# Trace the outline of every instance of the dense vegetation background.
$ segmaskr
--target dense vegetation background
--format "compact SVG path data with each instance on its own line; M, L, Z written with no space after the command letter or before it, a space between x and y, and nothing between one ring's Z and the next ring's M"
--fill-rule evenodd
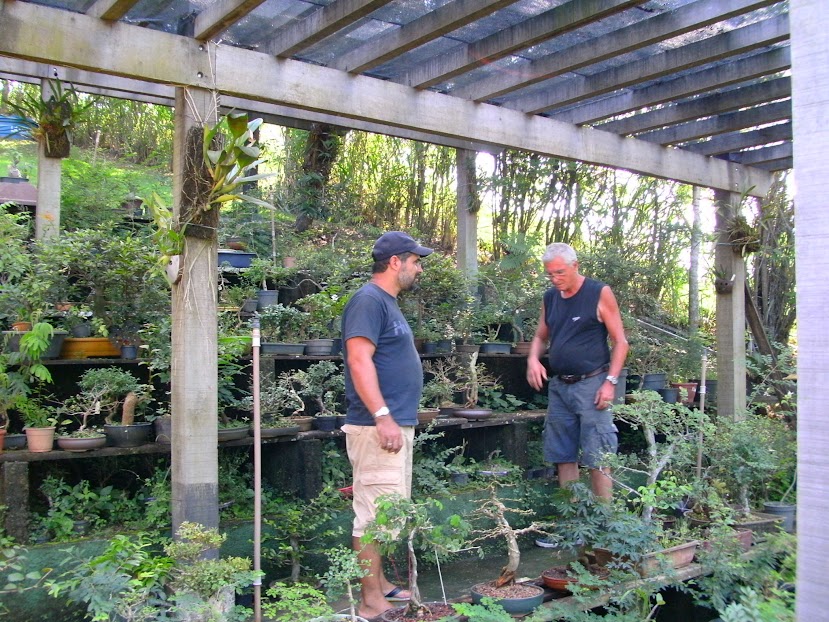
M703 202L693 202L691 187L589 165L505 150L494 156L480 155L476 172L480 264L520 264L554 241L567 241L579 251L584 272L612 284L633 331L643 330L654 338L662 338L634 318L673 332L700 336L701 342L711 341L713 305L713 209L703 190ZM271 178L254 191L277 207L274 212L251 204L235 204L223 210L219 240L238 235L262 257L277 258L312 239L315 244L335 244L337 239L379 229L406 229L451 256L456 246L456 161L454 149L318 124L310 132L263 125L261 137ZM118 215L122 202L154 192L171 201L172 110L163 107L109 99L95 99L74 137L72 156L63 161L62 226L68 230L100 225ZM743 216L761 242L759 251L749 257L749 286L772 342L789 343L795 322L793 208L783 176L765 201L744 200ZM15 140L0 141L0 175L13 165L37 184L35 143ZM4 82L0 113L8 113L4 102L14 101L33 86Z

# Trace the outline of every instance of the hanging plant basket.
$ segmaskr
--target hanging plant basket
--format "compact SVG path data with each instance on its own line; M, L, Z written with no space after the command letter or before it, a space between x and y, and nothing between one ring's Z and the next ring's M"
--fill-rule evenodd
M49 158L59 159L68 157L70 154L70 148L71 146L69 136L65 131L57 134L47 136L45 142L45 156Z

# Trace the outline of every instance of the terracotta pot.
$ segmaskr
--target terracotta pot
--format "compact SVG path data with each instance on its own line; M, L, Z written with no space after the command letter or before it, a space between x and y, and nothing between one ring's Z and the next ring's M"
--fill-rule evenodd
M30 452L37 453L49 452L53 449L55 432L55 427L37 428L27 428L24 429L26 434L28 448Z
M4 448L5 441L6 431L5 429L0 429L0 452L2 452Z
M690 564L693 560L699 542L695 540L651 553L646 554L639 563L637 569L641 576L649 576L658 573L665 564L675 569L681 568Z
M294 416L290 418L299 428L299 432L306 432L312 430L314 426L314 416Z
M12 330L20 332L26 332L32 330L32 323L27 321L20 321L14 322L11 326Z

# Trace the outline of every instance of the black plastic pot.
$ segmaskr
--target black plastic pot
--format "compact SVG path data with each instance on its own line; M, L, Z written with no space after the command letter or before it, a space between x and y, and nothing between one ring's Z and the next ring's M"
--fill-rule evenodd
M153 424L149 422L142 422L129 425L104 424L104 430L108 445L122 448L131 447L137 447L150 442L153 430Z

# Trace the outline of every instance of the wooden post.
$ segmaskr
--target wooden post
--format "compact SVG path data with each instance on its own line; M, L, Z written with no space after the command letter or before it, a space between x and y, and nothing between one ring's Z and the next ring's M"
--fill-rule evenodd
M219 523L218 495L217 418L218 397L217 382L217 252L218 246L216 233L201 225L199 236L187 235L192 229L188 227L182 259L182 278L172 287L172 348L171 403L172 425L172 524L174 534L182 522L195 522L210 528L217 528ZM201 171L201 146L196 147L196 139L204 123L215 123L216 103L212 92L203 89L177 88L175 105L174 172L174 219L179 223L196 200L192 195L197 185L192 177Z
M740 418L744 415L746 404L746 358L745 338L746 322L744 288L746 274L744 258L734 251L725 231L727 224L738 211L740 200L740 194L717 190L714 194L716 209L717 244L715 252L715 266L729 277L734 276L733 290L729 293L717 293L716 307L717 378L718 382L717 401L717 412L720 417Z

